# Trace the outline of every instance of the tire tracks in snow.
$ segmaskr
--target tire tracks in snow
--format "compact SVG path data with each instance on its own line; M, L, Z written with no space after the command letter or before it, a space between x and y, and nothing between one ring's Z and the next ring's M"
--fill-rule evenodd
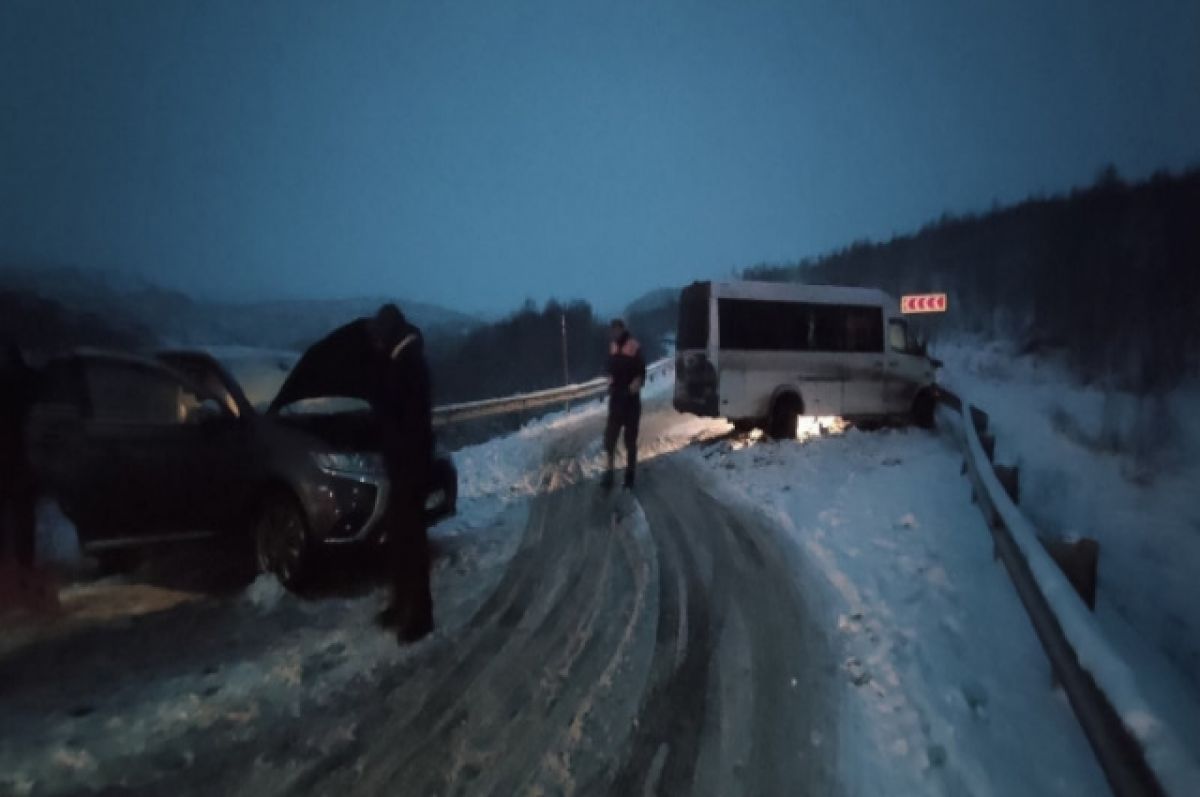
M645 463L637 495L609 494L585 478L577 460L600 433L601 417L565 430L546 451L541 493L533 500L522 541L495 589L463 627L430 640L380 676L360 678L333 695L309 696L296 714L261 716L248 739L192 739L196 762L183 771L145 773L127 793L256 795L287 794L536 795L753 795L834 793L835 687L828 654L773 530L728 508L704 489L703 475L665 455ZM672 412L647 406L644 440L676 421Z

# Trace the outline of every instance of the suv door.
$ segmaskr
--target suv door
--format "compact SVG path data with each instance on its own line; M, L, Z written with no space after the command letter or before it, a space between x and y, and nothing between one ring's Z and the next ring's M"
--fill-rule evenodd
M218 413L213 405L197 419L199 426L194 433L195 440L185 464L188 470L189 504L193 509L196 524L207 530L233 530L246 521L245 513L254 489L263 477L254 437L255 412L237 381L209 354L192 351L159 352L157 359L217 402L224 411Z
M95 514L99 509L93 506L98 496L88 475L99 463L90 462L84 435L85 396L77 361L73 358L60 358L49 362L43 371L37 396L29 415L26 434L30 460L39 488L57 500L64 512L77 526L81 525L79 517Z
M229 415L220 402L198 390L174 372L149 361L101 357L81 359L87 404L83 438L85 478L90 482L91 508L101 510L87 519L89 530L80 529L81 539L120 541L203 530L210 509L205 500L216 498L208 488L215 431Z

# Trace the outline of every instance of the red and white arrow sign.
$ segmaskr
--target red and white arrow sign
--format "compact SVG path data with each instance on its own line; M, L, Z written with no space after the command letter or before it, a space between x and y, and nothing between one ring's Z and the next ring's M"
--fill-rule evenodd
M947 295L943 293L934 293L932 294L925 294L905 295L901 297L901 313L922 313L945 312L948 306Z

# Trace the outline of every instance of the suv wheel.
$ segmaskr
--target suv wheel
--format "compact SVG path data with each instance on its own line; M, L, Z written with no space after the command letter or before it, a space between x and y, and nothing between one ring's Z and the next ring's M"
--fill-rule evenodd
M253 532L257 564L260 572L271 573L288 589L298 589L310 575L312 554L306 519L300 506L294 497L281 492L269 495L262 503L256 518Z

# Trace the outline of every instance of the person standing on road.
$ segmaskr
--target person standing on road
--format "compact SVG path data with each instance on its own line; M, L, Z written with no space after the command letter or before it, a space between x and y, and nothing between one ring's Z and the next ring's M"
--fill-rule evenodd
M608 415L604 435L604 446L607 456L607 469L603 477L603 485L609 489L614 482L615 452L617 439L623 428L627 462L624 480L625 488L633 488L635 479L637 459L637 443L641 412L640 391L645 381L646 365L638 341L632 337L623 320L615 318L610 325L611 337L607 370L609 381L609 394Z
M370 405L382 428L384 459L391 487L384 519L387 534L392 586L391 605L379 616L382 624L395 630L401 642L412 642L433 631L429 552L424 507L434 453L431 383L420 330L408 322L396 305L386 303L368 323L368 334L377 365L372 383Z
M35 396L37 372L27 364L19 348L10 345L5 349L0 367L0 563L11 563L21 568L30 568L34 563L36 522L35 508L36 498L32 469L29 462L25 438L27 419Z

